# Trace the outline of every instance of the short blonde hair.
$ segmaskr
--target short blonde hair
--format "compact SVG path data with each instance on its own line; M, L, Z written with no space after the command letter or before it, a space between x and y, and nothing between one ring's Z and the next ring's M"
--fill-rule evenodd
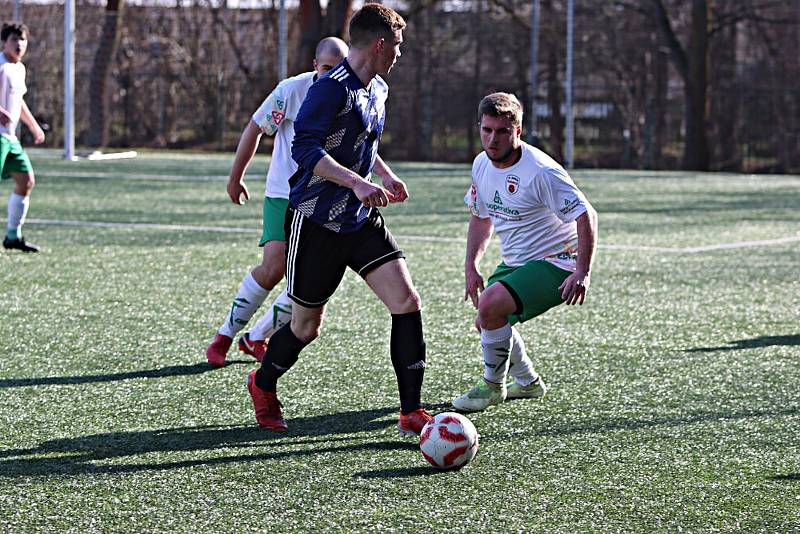
M523 111L522 106L516 96L510 93L498 92L487 95L483 98L479 105L479 122L485 114L494 117L501 117L505 116L509 118L514 126L520 127L522 123Z

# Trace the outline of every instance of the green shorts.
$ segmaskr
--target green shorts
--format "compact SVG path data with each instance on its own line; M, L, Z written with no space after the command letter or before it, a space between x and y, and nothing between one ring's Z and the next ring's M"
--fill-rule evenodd
M515 300L517 307L514 314L508 316L509 324L521 323L533 318L562 303L561 292L558 288L572 272L557 267L545 260L531 261L519 267L511 267L501 263L489 278L487 287L496 282L502 283Z
M11 140L0 134L0 179L5 179L10 178L12 173L16 172L23 173L27 173L32 171L32 166L28 157L18 140Z
M263 246L269 241L286 241L284 226L285 218L289 203L288 199L269 197L265 197L263 207L263 230L259 246Z

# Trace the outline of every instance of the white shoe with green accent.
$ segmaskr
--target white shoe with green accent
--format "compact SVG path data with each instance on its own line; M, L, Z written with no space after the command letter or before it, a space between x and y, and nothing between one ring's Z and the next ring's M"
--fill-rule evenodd
M469 392L454 399L452 402L453 407L458 410L468 412L475 412L484 410L490 406L501 403L505 400L507 393L505 384L493 384L481 379L477 386L473 387Z
M514 381L507 383L507 399L538 398L544 397L548 388L540 376L533 382L527 386L523 386Z

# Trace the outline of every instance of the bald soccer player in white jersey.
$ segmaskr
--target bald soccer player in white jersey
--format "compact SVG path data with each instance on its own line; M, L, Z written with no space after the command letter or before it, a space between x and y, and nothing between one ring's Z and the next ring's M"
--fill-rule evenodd
M465 299L470 298L478 311L476 325L480 331L484 365L483 377L471 390L453 400L452 405L460 411L480 411L509 398L534 398L544 396L547 388L526 353L523 341L513 325L533 318L560 304L583 304L589 284L597 237L597 216L595 211L564 169L543 152L521 141L522 106L513 94L494 93L485 97L479 105L480 135L484 151L475 158L472 170L472 184L464 200L471 209L465 264ZM486 288L478 266L494 229L499 236L503 261L489 278ZM508 374L514 379L506 385Z
M207 360L213 367L223 367L234 336L247 324L273 288L283 278L285 269L285 242L284 223L289 197L289 179L299 168L290 155L294 133L294 120L309 88L317 78L341 62L348 52L348 46L339 38L329 37L321 40L317 47L313 64L314 70L283 80L270 94L253 115L241 136L227 186L227 191L232 202L238 205L249 199L249 192L244 180L244 174L255 153L262 134L275 135L272 157L267 176L263 212L263 232L259 245L263 247L262 262L244 278L224 322L207 350ZM261 361L270 334L291 320L292 302L284 290L252 329L240 337L238 344L240 350Z

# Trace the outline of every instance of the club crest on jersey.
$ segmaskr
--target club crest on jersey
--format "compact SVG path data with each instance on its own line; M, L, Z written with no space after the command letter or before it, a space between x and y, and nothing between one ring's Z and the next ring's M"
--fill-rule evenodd
M519 188L520 178L514 175L508 175L506 178L506 191L510 194L515 194Z
M272 111L271 116L272 114L273 121L275 125L280 125L280 124L283 120L285 116L285 113L276 111Z

